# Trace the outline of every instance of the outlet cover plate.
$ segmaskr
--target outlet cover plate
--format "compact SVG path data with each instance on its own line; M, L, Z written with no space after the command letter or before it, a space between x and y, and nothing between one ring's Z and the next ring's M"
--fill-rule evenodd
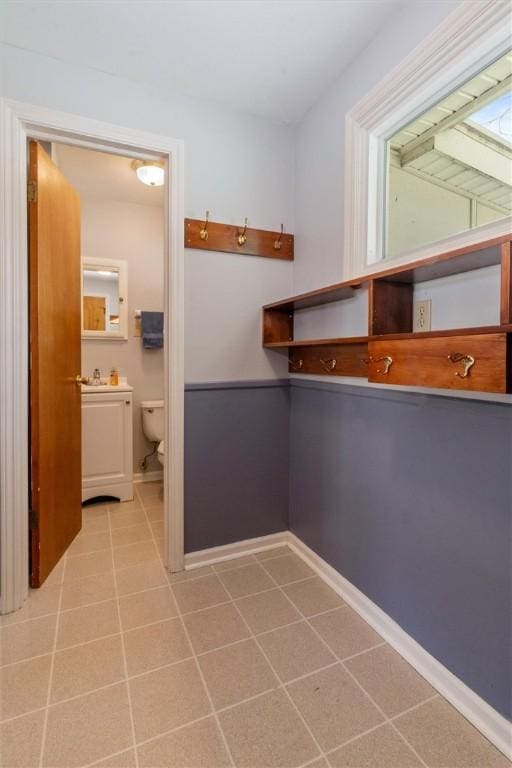
M431 299L419 300L413 303L413 332L426 332L431 330Z

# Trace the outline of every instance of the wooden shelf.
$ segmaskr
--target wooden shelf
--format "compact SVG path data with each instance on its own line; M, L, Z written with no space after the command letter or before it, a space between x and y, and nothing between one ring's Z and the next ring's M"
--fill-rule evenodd
M351 298L355 295L355 291L360 288L363 281L359 280L355 281L349 281L328 286L309 292L291 297L281 301L263 306L263 310L278 309L284 311L294 311L335 302L342 300Z
M425 382L452 389L503 392L512 391L512 277L511 234L418 261L411 265L403 265L287 298L263 307L263 347L288 352L290 372L310 374L359 376L384 383L405 383L426 386ZM500 265L500 325L412 333L414 283L441 278ZM368 336L344 337L321 339L294 339L294 313L299 310L352 298L363 285L368 286Z
M512 324L507 324L503 325L471 327L453 329L446 329L433 331L423 332L388 334L377 334L368 337L368 341L386 341L414 339L424 339L448 337L452 336L477 335L481 335L501 333L512 333Z
M412 265L403 265L369 275L367 279L391 280L395 282L414 283L432 280L498 265L501 263L501 244L511 241L511 234L470 246L434 256L419 261Z
M419 261L412 265L402 265L390 269L368 274L359 278L330 285L265 305L262 310L277 309L290 312L335 302L353 297L358 289L372 281L399 282L409 284L440 278L501 264L501 246L511 241L512 235L506 235L464 248L440 254Z
M361 336L359 337L347 337L320 339L295 340L289 341L265 343L263 346L267 348L273 348L277 349L282 348L305 347L314 346L337 346L366 343L368 342L368 336Z
M271 349L283 349L314 346L337 346L366 343L374 341L387 341L413 339L423 339L470 335L481 335L501 333L512 333L512 324L472 327L453 329L446 329L424 332L385 334L366 336L295 340L264 343L263 347Z

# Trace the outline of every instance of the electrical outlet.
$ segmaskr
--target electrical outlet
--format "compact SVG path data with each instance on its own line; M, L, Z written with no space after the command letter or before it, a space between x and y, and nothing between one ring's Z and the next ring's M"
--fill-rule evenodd
M431 330L431 300L422 300L413 302L413 332L423 332Z

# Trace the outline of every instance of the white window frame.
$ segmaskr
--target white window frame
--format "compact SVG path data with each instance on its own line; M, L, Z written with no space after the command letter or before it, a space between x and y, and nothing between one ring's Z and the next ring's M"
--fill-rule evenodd
M182 141L70 114L0 98L0 266L0 615L20 608L28 592L29 434L28 369L27 138L41 141L62 142L100 151L143 159L162 158L167 169L165 190L164 287L165 454L164 477L164 563L173 572L184 568L184 262L184 146Z
M481 2L463 2L418 46L346 115L345 153L344 242L344 277L348 279L416 260L509 233L512 225L512 216L419 247L395 258L385 258L386 164L387 139L397 131L505 53L510 49L510 3L485 0Z

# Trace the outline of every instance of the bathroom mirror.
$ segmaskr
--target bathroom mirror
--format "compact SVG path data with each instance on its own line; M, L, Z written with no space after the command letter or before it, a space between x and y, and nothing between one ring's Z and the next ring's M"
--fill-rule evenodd
M122 260L90 258L85 258L82 264L82 337L89 339L127 339L127 311L128 307L127 284L127 262Z

